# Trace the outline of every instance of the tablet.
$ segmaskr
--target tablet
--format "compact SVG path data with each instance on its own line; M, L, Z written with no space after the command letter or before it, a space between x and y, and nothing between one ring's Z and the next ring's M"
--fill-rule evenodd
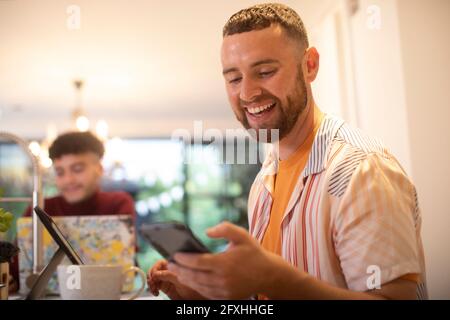
M176 252L197 253L206 253L210 252L206 246L200 241L186 225L178 222L167 222L163 223L156 223L143 225L140 229L141 235L166 259L173 262L173 257Z
M38 205L33 209L51 236L58 245L59 247L52 257L50 261L33 281L34 283L30 291L25 299L28 300L33 300L40 299L45 293L45 289L51 276L66 255L73 264L78 265L84 264L79 256L61 232L51 217L42 209Z
M70 260L72 264L76 265L80 265L84 264L79 256L61 232L60 230L51 217L42 209L37 205L34 210L41 221L53 239L64 252Z

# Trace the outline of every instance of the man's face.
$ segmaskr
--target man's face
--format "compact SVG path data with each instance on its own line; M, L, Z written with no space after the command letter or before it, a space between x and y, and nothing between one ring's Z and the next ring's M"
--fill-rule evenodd
M233 110L237 118L246 129L279 129L279 140L289 133L307 104L307 93L301 65L303 53L297 44L292 41L277 24L268 28L227 36L223 39L222 50L222 64L228 97Z
M87 152L89 153L75 154L68 154L54 160L54 168L56 176L56 184L60 193L67 202L72 203L77 203L87 199L95 193L99 187L101 177L103 172L99 157L95 153Z

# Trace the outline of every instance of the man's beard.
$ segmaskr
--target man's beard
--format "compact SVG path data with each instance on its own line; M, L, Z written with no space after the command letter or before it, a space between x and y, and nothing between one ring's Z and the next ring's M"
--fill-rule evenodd
M300 66L297 75L297 84L292 94L287 96L287 105L283 106L280 100L276 97L268 93L263 94L256 100L264 101L270 99L276 102L276 107L279 111L279 115L273 123L265 124L258 128L254 128L249 124L245 110L241 115L236 114L237 119L249 132L251 136L261 142L265 142L269 143L281 140L289 134L300 116L306 108L307 102L307 96L306 87L301 68Z

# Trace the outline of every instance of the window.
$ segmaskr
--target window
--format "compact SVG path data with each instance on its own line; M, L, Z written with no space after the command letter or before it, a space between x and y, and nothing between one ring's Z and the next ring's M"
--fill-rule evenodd
M104 162L105 172L104 190L122 189L132 194L136 202L137 220L137 227L145 223L168 221L179 221L187 224L200 239L213 251L221 251L225 244L224 240L212 239L208 238L205 233L206 229L224 220L228 220L243 226L247 227L247 198L251 184L259 169L259 164L224 164L224 157L226 148L203 144L185 144L184 142L167 139L129 139L131 140L111 141L112 145L107 146ZM145 270L162 257L153 248L138 235L139 252L137 258L139 265Z
M251 184L260 168L260 164L226 164L225 157L228 146L236 146L237 141L228 142L221 146L210 144L187 144L182 141L167 139L112 139L106 145L106 152L103 161L105 172L101 188L106 191L123 190L132 195L137 213L137 230L141 224L159 221L179 221L187 224L200 239L214 252L222 250L225 244L225 240L211 239L204 234L206 229L222 221L227 220L247 228L247 199ZM11 144L0 144L0 186L5 192L5 196L20 195L31 195L31 176L30 165L18 146ZM138 263L142 269L146 270L161 257L150 245L138 235L139 252L137 256ZM46 197L55 196L58 192L54 184L54 171L50 169L45 172L43 179L43 192ZM24 211L28 204L10 204L6 206L2 203L5 208L13 212L17 219ZM9 238L13 239L16 231L11 231Z

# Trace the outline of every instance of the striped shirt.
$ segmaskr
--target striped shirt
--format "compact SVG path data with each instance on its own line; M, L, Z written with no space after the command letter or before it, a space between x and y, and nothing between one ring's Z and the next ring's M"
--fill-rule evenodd
M421 216L415 187L398 162L380 142L367 136L360 131L352 128L342 120L330 115L325 115L314 141L306 166L299 177L282 218L281 227L281 256L296 267L334 286L355 291L365 291L409 274L417 274L417 298L422 299L427 298L424 257L420 234ZM270 213L273 201L274 179L278 169L278 155L275 148L269 151L264 163L251 188L248 205L248 214L250 233L261 243L270 219Z

